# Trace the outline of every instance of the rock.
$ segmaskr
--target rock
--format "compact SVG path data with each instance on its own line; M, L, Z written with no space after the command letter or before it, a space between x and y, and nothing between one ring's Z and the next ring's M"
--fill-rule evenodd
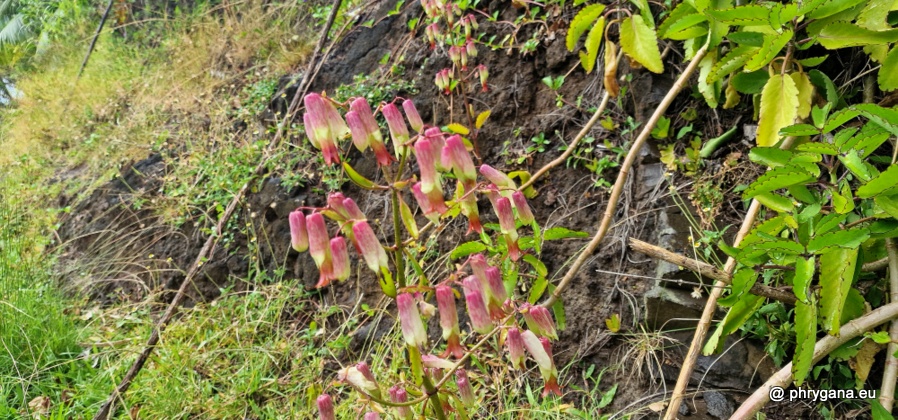
M707 413L713 417L721 419L728 419L734 413L734 407L731 401L723 394L717 391L706 391L703 395L707 408Z

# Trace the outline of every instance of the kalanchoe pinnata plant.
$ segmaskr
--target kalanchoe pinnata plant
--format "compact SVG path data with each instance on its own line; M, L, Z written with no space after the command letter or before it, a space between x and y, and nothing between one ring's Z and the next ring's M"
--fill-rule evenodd
M560 393L547 339L557 339L554 322L547 308L517 301L512 283L506 290L508 278L517 282L517 263L524 251L539 255L536 234L528 242L520 241L517 225L531 226L534 233L540 231L530 208L515 182L505 173L488 165L474 166L468 138L424 125L411 100L403 100L401 108L389 102L380 108L392 138L393 154L383 145L381 131L367 102L359 98L339 105L317 94L308 98L307 129L311 140L319 145L327 163L341 163L350 180L375 194L380 191L389 194L392 228L374 230L384 220L370 220L353 199L338 191L328 195L325 207L303 207L290 214L291 246L299 252L307 249L319 269L318 288L368 271L355 271L350 267L349 242L380 284L385 294L395 300L410 373L402 388L392 387L388 396L383 394L368 365L363 363L340 370L337 378L365 396L366 410L380 413L389 412L391 404L418 404L428 401L420 415L446 418L446 413L455 410L463 411L474 402L470 379L458 368L469 352L480 352L485 339L505 332L509 362L516 370L524 368L524 347L533 355L546 382L546 393ZM489 254L465 253L467 261L434 285L419 253L424 247L418 238L429 226L438 231L461 213L468 219L468 233L479 232ZM370 146L385 180L380 186L352 169L352 162L340 161L339 149L348 131L356 148L364 153ZM424 321L438 312L445 352L432 354ZM462 333L456 306L456 296L463 297L470 331L483 336L476 345L465 341L476 337ZM481 226L478 206L485 195L491 202L499 221L498 225ZM402 419L415 415L412 408L397 405L395 412ZM416 212L432 222L419 230ZM342 128L338 108L346 110L347 129ZM406 205L408 195L414 195L418 207ZM392 232L389 241L376 231ZM526 341L532 335L540 347ZM457 386L445 385L455 377ZM410 394L421 396L408 403ZM410 135L406 120L416 133ZM504 240L498 244L487 236ZM489 261L502 261L494 267ZM325 151L328 142L334 146Z

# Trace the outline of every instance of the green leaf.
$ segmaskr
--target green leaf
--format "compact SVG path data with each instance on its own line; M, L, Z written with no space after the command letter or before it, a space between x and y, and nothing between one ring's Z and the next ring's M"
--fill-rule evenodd
M816 69L812 69L808 73L813 84L822 92L825 99L834 106L839 103L839 96L838 91L830 78L822 72Z
M839 152L838 148L832 144L816 142L811 142L809 143L805 143L795 147L796 151L820 154L833 155L837 155Z
M883 407L882 403L878 399L872 398L868 400L871 406L871 416L872 420L894 420L894 418L890 412Z
M887 331L879 331L874 333L869 333L869 337L875 342L879 344L888 344L892 341Z
M552 305L553 312L558 330L561 331L565 330L566 326L566 315L563 303L561 298ZM550 286L550 291L554 291L554 286Z
M821 254L839 248L849 249L858 247L869 238L869 230L865 228L851 228L853 229L842 230L831 232L813 237L809 242L807 247L807 251L812 253Z
M842 126L849 121L853 119L858 115L858 111L848 108L834 112L829 118L824 126L823 132L826 133L830 132ZM854 131L852 131L853 136Z
M838 336L841 322L843 308L853 281L858 253L858 248L845 249L840 247L820 255L820 290L821 317L823 329L830 335Z
M730 33L727 37L729 40L741 46L761 47L764 41L764 34L758 32L742 31L738 32Z
M620 45L622 50L630 57L641 64L647 69L655 73L663 73L663 64L661 59L657 36L654 30L645 24L641 15L635 15L634 16L626 18L620 23Z
M808 0L801 3L801 7L799 9L799 14L806 14L810 12L819 7L828 1L832 0Z
M733 274L732 278L730 295L717 301L719 305L725 307L733 306L743 295L748 292L755 283L758 277L759 273L750 267L742 267Z
M861 152L860 157L865 158L871 154L890 137L890 133L879 125L871 122L864 125L860 132L854 137L850 143L846 143L847 146Z
M846 168L863 181L869 181L876 175L870 170L871 168L858 154L853 151L849 151L843 155L838 156L839 159Z
M534 281L531 287L528 298L528 303L535 304L542 297L546 290L549 283L545 276L538 276Z
M477 241L471 241L469 242L463 243L458 246L450 252L450 259L455 260L461 258L463 258L476 253L485 251L487 247L484 243Z
M857 189L856 195L861 198L870 198L888 189L898 185L898 164L892 164L888 169L869 181L865 184Z
M778 167L786 165L790 162L793 156L793 152L775 147L753 147L749 153L749 159L753 162L765 165L769 167Z
M791 199L781 195L772 193L762 193L753 197L767 207L778 212L792 212L794 209L794 205Z
M769 17L771 9L763 5L751 4L753 5L738 6L733 8L716 10L714 9L709 9L704 12L710 15L717 21L734 26L751 26L769 23Z
M667 18L657 28L658 34L665 38L669 29L676 23L683 19L696 14L695 8L687 2L680 2L669 14Z
M898 196L894 195L879 195L874 198L874 203L878 206L890 216L894 218L898 219Z
M831 231L837 227L847 219L847 214L835 214L831 213L824 216L816 223L815 233L819 235Z
M747 293L745 293L733 306L727 313L723 321L719 324L717 329L703 348L703 354L708 355L721 351L723 348L724 340L720 340L739 329L758 309L764 303L764 298Z
M743 72L737 73L730 77L729 82L737 91L746 94L752 94L752 95L761 93L763 88L767 83L770 78L769 72L765 70L761 70L747 73Z
M807 303L797 301L794 311L795 315L796 348L792 368L793 378L796 386L800 386L804 381L808 374L813 363L814 346L816 342L817 320L817 307L812 295L811 301Z
M768 192L795 185L808 183L812 181L816 178L804 170L795 166L792 165L773 168L756 179L743 193L743 198L747 199L764 192Z
M813 279L815 271L816 260L814 256L807 258L802 258L800 257L796 259L795 268L793 279L793 291L798 300L804 303L809 303L810 284Z
M834 210L839 214L845 214L851 211L855 208L851 187L846 183L844 183L841 188L841 192L837 191L832 191L832 201Z
M819 65L823 63L829 56L828 54L821 56L815 57L811 57L799 60L797 61L804 67L814 67Z
M738 46L727 53L713 66L706 80L709 84L720 79L724 76L731 73L744 65L760 48L750 46Z
M698 37L707 34L708 30L707 25L701 25L702 23L707 22L707 17L700 14L691 14L693 15L686 16L669 26L668 30L662 37L675 40L685 40Z
M814 87L806 73L802 72L795 72L790 75L795 83L798 90L798 102L799 106L798 111L798 118L803 119L807 118L810 114L812 104L815 91Z
M811 19L821 19L835 14L855 6L866 0L828 0L807 13L800 10L800 13L805 14Z
M581 64L587 73L591 73L595 66L599 48L604 37L605 17L600 17L588 34L585 43L586 53L581 51L579 54Z
M585 232L572 230L562 227L554 227L547 229L544 233L544 240L553 240L571 238L582 238L590 236Z
M545 277L549 273L544 263L537 258L530 254L525 254L522 259L527 262L532 266L539 276Z
M713 108L717 108L718 104L718 100L721 90L721 83L718 81L708 83L706 80L717 58L717 51L715 50L705 55L699 63L700 71L698 82L698 89L704 98L709 107Z
M344 170L351 181L363 189L372 190L377 188L376 184L361 175L356 171L352 167L348 162L344 161L342 164Z
M573 52L579 39L586 31L592 27L597 18L601 15L605 8L605 5L596 3L585 7L579 11L572 21L567 33L566 40L566 46L569 51Z
M820 130L812 125L806 124L796 124L784 128L780 130L780 135L787 136L809 136L819 134Z
M404 200L400 194L398 197L399 201L400 211L400 215L403 223L408 233L414 238L418 238L419 234L418 227L411 210Z
M770 77L761 94L760 117L757 135L757 145L762 146L774 146L779 140L779 130L794 123L798 109L798 90L793 79L787 75L776 74Z
M878 84L883 91L890 91L898 88L898 46L895 46L889 51L884 60L878 73Z
M787 29L779 34L764 34L763 44L748 61L745 65L745 71L749 72L759 70L766 66L777 55L793 36L793 30Z
M887 108L874 104L871 104L859 104L852 107L858 112L894 135L898 136L898 110Z
M875 44L885 44L898 41L898 29L878 31L874 31L863 28L853 24L842 22L836 22L826 26L822 29L817 37L818 42L827 49L836 49Z

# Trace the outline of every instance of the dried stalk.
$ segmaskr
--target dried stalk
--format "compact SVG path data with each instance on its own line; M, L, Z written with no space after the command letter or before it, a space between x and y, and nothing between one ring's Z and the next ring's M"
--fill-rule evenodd
M305 73L293 98L284 119L279 124L278 129L267 150L264 157L256 167L250 178L237 193L227 207L218 222L213 233L207 239L187 273L176 294L168 306L162 317L158 320L141 352L121 381L112 392L96 414L93 420L106 420L113 417L115 402L125 394L133 381L142 369L158 342L161 334L177 312L180 304L203 263L213 251L228 221L247 192L256 179L264 172L270 158L275 155L271 153L279 143L299 106L299 98L303 96L308 86L311 82L311 75L322 50L341 4L343 0L334 0L330 15L309 64L309 68Z
M643 254L681 266L702 276L721 282L731 283L731 275L718 269L710 264L671 252L663 248L634 238L630 238L629 242L632 249ZM789 292L780 290L760 283L755 283L750 290L752 294L776 300L787 304L794 305L797 299L794 294Z
M896 384L896 378L898 378L898 359L894 356L898 348L898 321L893 320L890 327L889 334L891 339L887 348L885 366L879 400L886 411L891 412L893 407ZM886 241L886 248L888 253L889 267L890 298L890 302L894 303L898 302L898 244L894 238L888 238Z
M892 302L860 317L842 326L838 337L828 335L816 343L814 351L812 364L816 363L831 352L843 344L886 322L898 318L898 302ZM747 399L731 417L733 419L744 419L753 418L754 414L764 406L770 399L770 392L774 387L787 388L791 382L792 376L792 363L790 362L772 376Z
M557 286L552 295L541 305L547 307L555 303L560 297L562 292L567 288L581 267L589 258L604 238L611 225L619 199L622 193L629 173L642 146L649 137L652 130L697 68L699 63L707 51L707 46L703 46L695 55L692 61L676 81L658 106L631 147L621 167L616 181L612 189L604 214L597 232L592 239L578 256Z

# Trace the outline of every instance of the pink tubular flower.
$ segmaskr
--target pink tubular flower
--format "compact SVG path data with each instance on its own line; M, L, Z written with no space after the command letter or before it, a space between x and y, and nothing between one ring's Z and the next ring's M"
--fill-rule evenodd
M385 251L368 222L363 220L353 224L352 229L357 251L361 254L367 265L374 272L379 275L383 269L388 269L388 257Z
M345 116L346 120L351 132L353 143L359 151L363 152L368 148L369 144L368 135L359 115L354 111L348 111Z
M363 416L363 420L380 420L380 415L376 412L368 412Z
M529 330L540 336L554 340L558 339L556 328L550 312L547 308L539 305L524 304L521 308L523 316Z
M463 49L457 46L451 46L448 51L448 54L450 59L454 65L459 66L461 65L461 60L463 53L464 55Z
M343 281L349 278L351 272L348 252L346 243L343 237L338 236L330 240L330 246L332 255L333 279L336 280Z
M320 272L319 282L315 285L318 288L327 286L332 278L333 271L332 262L330 241L323 216L319 213L312 213L306 220L308 230L309 242L309 251Z
M481 285L481 289L485 290L488 284L487 280L486 271L489 266L484 255L481 253L477 253L469 256L467 263L471 268L474 275L477 279Z
M336 140L351 132L334 106L328 101L315 93L311 93L304 98L304 104L307 111L304 117L304 121L307 125L306 130L311 142L322 150L326 164L340 163L340 158L336 144Z
M502 196L511 197L512 191L517 188L513 180L504 173L488 165L484 164L479 168L479 172L491 182L497 186Z
M518 217L521 222L525 224L531 224L535 219L533 214L527 202L526 198L523 193L519 191L515 191L512 195L512 199L515 207L517 211Z
M440 325L442 329L442 338L447 341L447 348L443 356L451 355L458 359L464 356L465 351L464 347L460 344L460 332L455 301L454 293L451 287L443 285L436 287L435 291L438 309L440 317Z
M465 51L468 57L473 57L471 58L477 57L478 52L475 44L474 41L469 39L466 43L465 46Z
M299 252L305 252L309 247L308 231L306 225L306 221L304 213L301 211L297 210L289 213L289 223L291 235L291 242L293 249Z
M384 166L390 164L393 159L386 148L378 125L373 115L371 108L364 98L357 98L350 103L351 112L355 112L362 125L362 128L367 139L366 144L370 146L375 153L379 165Z
M406 144L409 140L409 134L408 129L398 108L394 104L390 103L383 106L381 111L387 122L393 143L397 156L401 156L406 154L407 150Z
M427 344L427 337L425 329L414 298L410 293L402 293L397 296L396 301L399 313L402 332L407 345L411 346L422 347Z
M438 27L436 22L432 24L425 27L425 34L430 46L430 50L434 50L436 45L436 35L438 32ZM422 6L427 3L428 2L422 2ZM427 9L425 6L425 12Z
M462 212L468 219L469 223L469 228L467 233L475 232L479 233L482 232L482 226L479 217L479 211L477 205L476 197L472 194L468 194L460 200L460 204Z
M544 397L551 393L561 396L562 394L557 381L557 370L552 359L551 352L548 340L538 338L533 332L528 330L521 333L525 348L532 355L538 366L541 374L545 382L545 387L542 396Z
M524 369L524 361L525 357L524 352L523 341L520 330L516 326L508 329L506 340L506 344L509 353L508 356L513 368L516 369Z
M487 81L489 75L488 68L482 64L477 67L477 69L482 88L482 92L488 92Z
M479 282L475 276L469 276L463 281L463 285L465 292L465 296L469 317L474 330L482 334L486 334L490 332L493 326L492 322L484 301L483 291Z
M422 355L421 357L423 366L430 368L447 369L451 369L456 365L452 362L433 355Z
M439 155L434 155L431 141L427 137L419 139L415 142L414 149L415 155L417 159L421 177L421 189L424 194L428 196L436 191L442 196L441 180L436 167L436 162Z
M444 94L449 95L451 91L452 87L452 80L454 77L453 70L446 68L437 73L435 81L436 85L442 90Z
M509 299L502 279L500 270L495 267L489 267L486 271L486 275L489 293L489 300L488 304L491 316L493 319L498 321L506 315L504 307L505 302Z
M403 110L405 111L406 117L412 127L416 132L420 133L422 130L424 125L422 119L415 106L412 100L405 100L402 104Z
M389 389L390 401L394 403L404 403L408 402L408 398L407 393L405 389L398 386L394 386ZM408 406L400 406L396 407L395 406L398 417L402 419L409 420L413 420L413 413Z
M467 375L465 369L457 369L455 373L457 386L459 391L459 396L464 405L470 407L474 405L475 401L475 397L474 392Z
M359 391L365 394L380 398L380 389L367 366L368 365L363 362L358 365L344 368L339 371L337 375L339 381L346 383L355 388Z
M433 156L435 157L434 162L437 171L442 172L448 171L450 169L442 165L442 151L445 144L445 139L441 130L436 127L426 128L423 136L428 140L431 146Z
M417 182L412 187L412 191L414 196L425 216L434 223L439 223L440 216L448 210L441 192L435 189L429 194L422 193L422 182Z
M521 252L517 242L518 238L511 202L507 197L500 197L496 202L496 212L499 219L502 234L505 239L509 257L515 262L521 257Z
M316 401L319 413L319 420L335 420L335 413L332 398L327 394L321 394Z
M464 184L466 193L472 191L476 183L476 171L471 157L459 135L453 135L447 139L442 152L444 166L450 166L458 180Z

